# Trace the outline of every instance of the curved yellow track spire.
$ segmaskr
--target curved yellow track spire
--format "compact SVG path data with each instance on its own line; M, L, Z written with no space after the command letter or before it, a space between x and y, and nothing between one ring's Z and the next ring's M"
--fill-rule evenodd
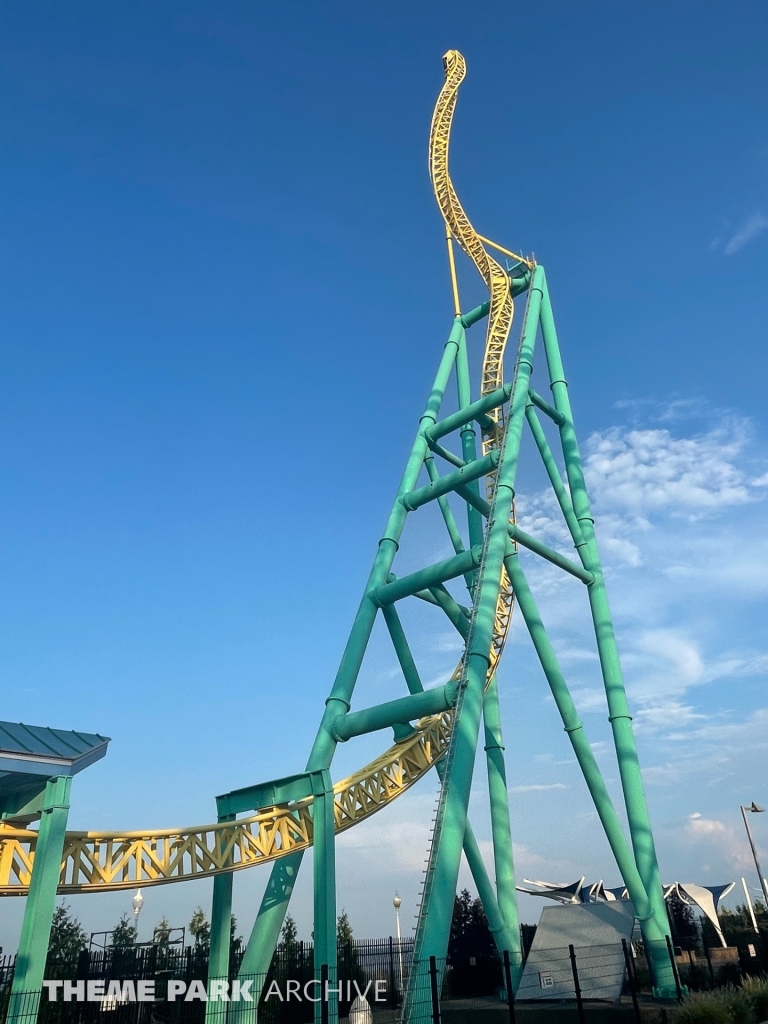
M437 99L431 123L429 147L429 171L435 196L448 230L474 264L489 290L490 307L481 377L481 395L491 392L503 385L503 359L514 316L514 306L508 273L487 251L480 236L474 228L462 206L451 180L448 161L451 132L459 88L466 75L466 63L462 53L452 49L443 56L445 81ZM513 594L506 570L502 570L502 578L497 607L489 680L501 655L511 621ZM483 454L498 446L503 435L503 421L499 408L491 415L497 427L483 436ZM495 485L495 474L485 479L490 499Z
M436 200L449 230L480 273L490 293L490 307L480 393L485 394L501 386L503 382L503 358L513 319L514 307L508 274L486 250L480 237L473 227L458 198L450 177L448 162L450 136L459 88L466 75L466 61L458 50L449 50L443 57L445 81L437 100L431 124L429 148L429 170Z

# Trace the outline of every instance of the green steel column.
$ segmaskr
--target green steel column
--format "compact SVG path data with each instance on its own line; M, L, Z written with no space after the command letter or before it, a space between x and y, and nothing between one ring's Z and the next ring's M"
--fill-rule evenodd
M324 770L313 775L313 853L314 899L314 977L319 980L321 976L321 965L328 964L329 989L330 993L337 984L336 897L335 868L335 840L333 787L329 771ZM338 1018L338 996L331 994L328 1007L328 1024L335 1024ZM321 1002L315 1005L315 1021L321 1020ZM322 993L322 998L326 999L326 993Z
M520 936L518 909L516 893L508 791L505 765L497 680L495 673L484 695L483 712L486 756L490 803L496 888L499 904L512 944L507 947L512 957L513 966L517 965L522 951Z
M459 408L463 409L471 404L471 383L470 379L466 333L464 333L460 341L456 362L456 373ZM473 463L477 458L476 435L473 423L469 422L462 427L460 432L462 448L462 457L466 463ZM470 547L483 542L484 529L481 515L476 509L468 504L467 509ZM479 494L479 485L475 482L468 485L473 491Z
M436 831L417 934L414 960L422 967L432 954L442 961L446 954L467 814L483 701L502 565L507 543L507 526L513 498L519 447L536 336L541 292L534 278L525 318L506 440L498 471L494 504L487 528L485 557L477 579L474 621L466 653L463 678L465 689L457 708L439 813L441 817Z
M460 319L456 318L445 346L441 360L384 534L343 654L339 669L307 764L307 771L330 767L336 744L329 726L337 716L349 710L352 694L376 616L377 608L369 594L376 587L386 582L408 513L399 499L415 487L428 448L423 431L435 424L464 330ZM253 928L240 974L267 973L302 859L300 852L275 863Z
M625 802L636 863L647 893L656 923L663 935L670 934L651 825L649 816L607 595L594 533L594 522L591 512L550 300L545 281L541 315L542 333L555 409L565 418L559 428L573 506L586 543L582 549L585 567L596 577L588 589L591 611Z
M512 838L497 683L494 675L484 699L485 750L488 778L497 898L506 927L509 954L521 954L519 919L515 883ZM457 354L456 369L459 407L465 409L471 402L471 390L466 337ZM477 457L475 429L471 423L461 428L462 458L469 463L475 461ZM483 518L477 509L467 504L470 544L478 543L473 536L483 537ZM518 966L518 958L512 955L513 968ZM479 494L478 483L468 485Z
M228 981L230 956L233 873L214 875L212 901L208 979L207 992L211 996L211 981ZM209 1001L206 1005L206 1024L222 1019L222 1003ZM219 816L219 822L234 821L236 815ZM220 834L220 842L226 842L225 836Z
M29 891L25 909L7 1018L8 1022L22 1020L35 1021L44 977L51 927L61 870L72 779L68 776L49 779L46 786Z
M488 920L490 929L500 953L505 949L512 951L519 940L519 927L512 928L508 927L502 914L470 823L467 820L463 844L464 853ZM413 694L423 692L423 686L420 679L403 629L394 607L390 604L383 611L409 690ZM444 774L444 764L441 760L435 767L441 782Z

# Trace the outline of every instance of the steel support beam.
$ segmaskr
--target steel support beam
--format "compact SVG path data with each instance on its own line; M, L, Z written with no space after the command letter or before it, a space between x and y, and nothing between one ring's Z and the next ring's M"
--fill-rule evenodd
M336 745L330 723L350 709L351 698L377 613L377 606L368 594L387 581L408 513L400 501L402 495L415 488L427 450L425 431L436 423L447 385L465 329L457 316L447 340L440 363L383 536L357 612L307 765L307 770L330 768ZM302 860L302 853L297 853L276 862L254 924L240 971L240 976L255 974L265 975L269 967ZM321 876L316 872L315 885L322 884ZM335 1019L330 1017L329 1024L335 1024Z
M507 526L512 503L520 442L537 328L541 292L535 277L530 291L517 366L508 427L497 476L493 511L487 529L483 563L477 578L475 607L462 680L464 691L457 706L452 740L441 797L424 893L426 912L420 915L414 954L414 984L408 986L412 997L419 983L419 972L424 970L430 955L442 960L446 953L467 814L492 639L499 582L508 539ZM459 413L453 430L463 425L468 409ZM413 1015L413 1005L406 1007L406 1015Z
M370 597L377 607L381 607L417 593L418 591L436 586L473 570L480 564L482 549L477 546L472 549L406 576L380 586L371 592Z
M332 726L334 737L340 742L344 742L354 737L413 721L448 710L452 707L456 700L457 685L454 680L442 686L430 689L356 712L350 712L337 718Z
M27 897L7 1015L7 1022L35 1021L39 1007L57 891L61 869L72 780L69 775L48 779L46 784L29 890Z
M541 313L542 335L555 409L563 418L559 430L574 511L586 543L582 549L585 567L593 574L594 580L588 589L590 606L624 797L636 863L650 902L656 925L664 936L670 933L652 832L608 600L594 533L594 523L588 497L549 294L545 279ZM665 968L658 958L656 982L659 991L670 992L675 988L670 982L671 967Z

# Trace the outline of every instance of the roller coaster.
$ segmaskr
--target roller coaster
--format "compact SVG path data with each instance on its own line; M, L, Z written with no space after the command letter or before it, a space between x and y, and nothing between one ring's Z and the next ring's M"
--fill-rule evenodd
M314 851L314 965L336 971L335 835L379 812L435 767L441 784L416 928L415 949L403 1019L416 1020L420 1014L413 995L431 957L445 958L462 850L468 862L498 949L521 954L497 673L516 603L522 616L650 950L664 945L668 928L654 844L544 267L478 234L461 205L449 174L449 144L459 89L467 72L463 56L453 49L443 57L445 79L434 108L429 139L429 172L445 230L455 316L404 472L304 772L218 796L217 823L190 828L115 832L68 832L60 836L60 872L52 890L62 894L104 892L214 876L209 980L229 977L229 926L234 872L269 862L271 873L240 970L242 975L263 975L268 970L305 850ZM585 587L596 640L630 834L627 842L533 597L519 556L522 549L580 581ZM515 519L515 485L521 441L526 426L539 453L576 554L566 556L520 528ZM410 598L432 606L438 629L448 620L463 642L462 659L445 685L424 689L397 606ZM352 697L369 640L379 614L387 627L408 695L353 712ZM392 571L408 517L431 502L438 507L454 555L399 578ZM41 831L0 822L0 896L30 893ZM481 724L484 731L495 879L489 877L467 814ZM338 742L392 728L394 742L381 756L334 785L329 772ZM489 291L487 302L461 313L455 245L470 259ZM479 388L473 398L467 338L471 326L487 321ZM511 377L505 378L504 363L518 295L526 301ZM540 335L552 398L546 401L531 386L534 353ZM666 955L650 954L656 989L661 996L675 991L674 978ZM33 890L27 902L22 942L48 941L50 919L26 926L38 897ZM439 414L451 378L456 386L456 412ZM469 604L462 605L446 584L463 580ZM556 436L564 475L539 417ZM28 972L23 984L28 991L40 986ZM467 528L460 530L456 507L462 508ZM450 435L458 435L459 454L450 447Z

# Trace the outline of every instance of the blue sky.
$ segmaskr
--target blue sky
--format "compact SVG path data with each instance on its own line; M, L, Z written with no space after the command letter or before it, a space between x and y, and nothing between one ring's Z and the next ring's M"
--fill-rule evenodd
M352 4L136 3L120 8L84 3L6 6L0 48L4 95L2 408L2 718L101 732L114 738L107 759L76 780L71 828L165 827L212 820L215 793L302 769L452 316L441 229L426 170L427 131L447 47L460 48L469 62L454 129L451 171L477 229L537 256L547 270L593 495L664 878L713 884L751 873L738 815L739 802L766 803L768 546L764 530L768 475L765 404L768 243L768 146L764 68L768 19L763 3ZM518 621L500 675L519 877L619 879ZM339 841L339 897L361 937L392 931L391 895L399 888L406 923L414 911L436 781L430 777L405 799ZM610 784L617 784L581 590L531 566L531 577ZM148 889L143 922L183 924L210 890L199 884ZM416 615L414 643L426 681L439 682L458 657L453 636ZM542 538L563 539L540 475L528 460L521 481L520 515ZM361 679L360 705L398 693L391 655L377 633ZM71 900L88 929L110 928L130 903L130 893ZM420 512L402 557L425 561L444 552L444 539ZM236 878L236 911L247 934L266 875L253 870ZM336 758L337 778L382 748L382 737L347 744ZM13 946L23 903L7 900L0 918L0 945ZM304 936L311 930L307 864L292 908ZM489 852L481 763L472 804L478 835ZM466 306L483 297L471 267L460 265ZM754 831L768 862L768 822L755 815ZM522 918L535 921L540 906L529 899ZM482 349L482 329L474 328L473 357Z

